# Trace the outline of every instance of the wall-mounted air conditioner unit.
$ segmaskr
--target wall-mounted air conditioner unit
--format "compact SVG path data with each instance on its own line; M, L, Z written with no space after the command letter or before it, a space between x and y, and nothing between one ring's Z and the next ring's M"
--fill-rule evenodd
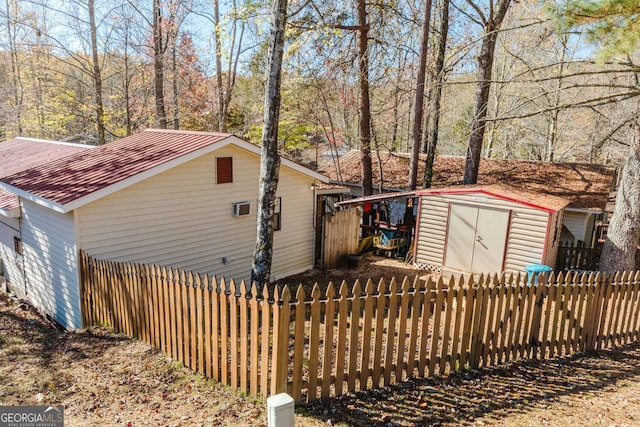
M239 202L233 203L233 216L236 217L244 216L252 214L251 213L251 203L247 201L243 202Z

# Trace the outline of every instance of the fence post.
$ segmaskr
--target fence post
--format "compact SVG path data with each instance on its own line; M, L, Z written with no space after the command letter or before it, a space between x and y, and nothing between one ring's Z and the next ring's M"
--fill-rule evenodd
M274 303L272 362L272 372L271 395L287 392L288 368L289 332L290 320L290 302L291 296L288 286L285 286L281 294L277 291Z

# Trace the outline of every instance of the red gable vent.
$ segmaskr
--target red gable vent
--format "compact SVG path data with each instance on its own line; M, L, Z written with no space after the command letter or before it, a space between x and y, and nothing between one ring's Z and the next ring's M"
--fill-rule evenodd
M216 159L217 163L217 168L216 177L217 175L216 183L218 184L233 183L233 166L232 157L219 157Z

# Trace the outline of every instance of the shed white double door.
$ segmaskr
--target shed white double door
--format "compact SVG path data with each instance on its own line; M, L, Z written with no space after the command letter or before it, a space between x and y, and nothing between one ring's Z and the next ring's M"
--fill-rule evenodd
M469 272L479 273L484 272L493 273L502 271L504 259L510 215L509 211L458 204L451 204L449 215L447 233L447 239L444 265L449 268Z

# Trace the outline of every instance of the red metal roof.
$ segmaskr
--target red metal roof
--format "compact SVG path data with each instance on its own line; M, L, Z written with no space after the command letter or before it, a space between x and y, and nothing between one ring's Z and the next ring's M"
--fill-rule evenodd
M28 169L49 163L61 158L94 148L91 146L33 139L19 137L14 139L0 143L0 180L4 178ZM5 190L0 189L0 208L7 211L18 207L19 203L17 196Z
M21 190L62 205L81 198L120 182L158 166L212 145L229 138L229 134L149 129L143 132L82 152L25 170L4 178L2 181Z

